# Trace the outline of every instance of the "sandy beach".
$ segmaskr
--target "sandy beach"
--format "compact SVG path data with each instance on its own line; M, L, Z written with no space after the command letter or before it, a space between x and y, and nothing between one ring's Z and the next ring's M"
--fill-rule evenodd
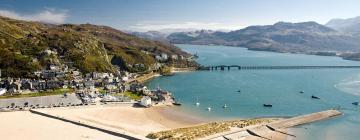
M28 111L18 111L16 112L0 112L0 131L1 139L6 140L21 140L25 139L30 140L83 140L120 140L124 138L118 137L95 130L80 126L54 119L49 118L35 114L31 113Z
M110 106L92 106L84 108L56 108L41 110L43 112L56 116L60 116L66 118L83 122L89 124L97 126L104 127L121 131L130 135L134 135L144 137L148 134L154 132L171 129L190 126L207 122L204 120L191 116L189 116L181 112L177 111L171 107L154 107L150 108L134 107L127 105L118 105Z

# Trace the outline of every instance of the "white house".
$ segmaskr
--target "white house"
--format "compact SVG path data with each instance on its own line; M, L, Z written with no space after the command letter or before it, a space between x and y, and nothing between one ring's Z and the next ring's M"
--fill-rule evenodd
M140 105L144 106L145 107L150 107L151 105L151 98L149 96L146 96L142 97L140 101Z
M175 60L179 59L178 58L178 55L174 54L175 55L171 55L171 58Z
M1 95L5 94L7 90L3 88L0 88L0 95Z
M163 60L167 60L168 59L168 55L165 53L161 53L161 56Z
M61 68L59 66L51 65L49 67L50 70L59 70Z
M144 85L141 89L141 91L144 93L142 94L149 95L151 94L151 91L145 86Z

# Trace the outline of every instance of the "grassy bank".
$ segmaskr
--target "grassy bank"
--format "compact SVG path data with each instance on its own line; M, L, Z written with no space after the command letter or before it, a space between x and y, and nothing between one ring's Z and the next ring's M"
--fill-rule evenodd
M59 89L44 91L37 92L24 94L7 95L4 95L0 96L0 99L15 98L33 97L43 96L56 95L72 92L75 90L73 89L68 88L64 89Z
M133 92L127 91L123 93L125 94L124 95L134 100L140 100L142 98L142 94L138 92Z
M146 137L153 139L170 139L168 140L177 139L195 139L204 137L218 133L229 131L231 127L236 127L243 128L248 126L271 122L274 119L251 119L249 120L238 120L232 121L218 122L214 122L201 125L183 128L179 128L171 130L162 131L155 133L151 133Z

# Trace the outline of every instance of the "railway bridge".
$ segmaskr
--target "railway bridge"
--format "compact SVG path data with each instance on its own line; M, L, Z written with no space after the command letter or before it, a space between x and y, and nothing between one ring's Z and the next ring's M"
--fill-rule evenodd
M329 66L331 65L323 66L317 66L313 65L305 66L269 66L250 66L232 65L216 65L214 66L202 66L198 69L201 70L212 70L210 71L219 70L257 70L264 70L289 69L360 69L360 66Z

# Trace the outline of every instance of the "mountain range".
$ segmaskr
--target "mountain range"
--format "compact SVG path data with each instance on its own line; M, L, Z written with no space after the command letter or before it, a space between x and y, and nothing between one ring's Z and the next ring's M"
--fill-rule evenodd
M176 32L171 34L166 37L166 41L171 43L178 44L216 45L220 45L240 47L244 47L252 50L296 53L323 55L338 55L346 59L356 60L360 60L360 55L357 54L360 52L360 17L349 19L336 19L329 21L325 26L312 21L308 22L293 23L285 22L279 22L272 25L258 26L251 26L238 30L227 32L205 30L201 30L186 32Z

